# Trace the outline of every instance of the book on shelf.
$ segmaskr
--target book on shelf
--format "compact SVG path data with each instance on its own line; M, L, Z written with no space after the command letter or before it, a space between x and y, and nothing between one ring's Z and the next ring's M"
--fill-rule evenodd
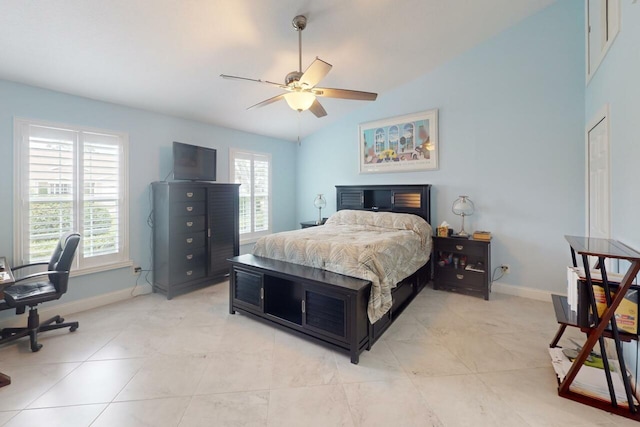
M567 267L567 303L570 310L577 313L579 325L594 323L590 301L591 296L586 286L586 277L583 268ZM614 313L618 329L623 332L635 335L640 335L639 306L639 297L640 287L633 284ZM598 317L602 316L607 306L605 291L602 284L602 276L600 270L590 270L593 293L598 312ZM613 298L623 277L621 274L608 272L607 277L610 288L611 299Z
M490 241L491 239L491 232L487 231L474 231L472 238L476 240Z
M485 272L484 267L482 263L478 263L476 264L468 264L465 266L465 270L470 271L483 273Z

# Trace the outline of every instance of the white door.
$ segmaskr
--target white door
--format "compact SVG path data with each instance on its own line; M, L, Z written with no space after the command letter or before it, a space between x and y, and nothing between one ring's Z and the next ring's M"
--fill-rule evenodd
M609 158L610 153L608 124L609 120L608 104L595 117L587 128L587 224L589 237L610 238L610 181Z

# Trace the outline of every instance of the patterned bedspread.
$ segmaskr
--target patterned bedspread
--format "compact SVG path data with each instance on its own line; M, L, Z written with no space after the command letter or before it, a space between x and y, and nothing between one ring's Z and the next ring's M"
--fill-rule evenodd
M391 290L399 282L413 273L428 261L431 250L432 227L421 218L415 215L384 212L374 212L350 210L342 210L331 216L323 226L278 233L260 238L254 246L253 253L255 255L323 269L342 274L371 281L372 288L368 306L368 317L372 323L384 315L392 305Z

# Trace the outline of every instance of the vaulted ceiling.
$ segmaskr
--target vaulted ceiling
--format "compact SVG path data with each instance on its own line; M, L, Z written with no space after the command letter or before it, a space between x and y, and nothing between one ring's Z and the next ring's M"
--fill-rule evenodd
M298 113L290 109L284 101L247 111L247 107L280 93L278 89L264 85L226 80L219 77L221 73L279 82L283 81L286 74L298 69L298 37L291 23L294 15L305 14L309 23L302 35L302 65L303 71L317 56L334 66L320 86L378 92L380 101L387 92L412 80L549 5L556 0L186 0L0 0L0 78L95 99L163 113L288 140L306 136L363 106L367 102L322 98L328 116L319 119L309 112Z

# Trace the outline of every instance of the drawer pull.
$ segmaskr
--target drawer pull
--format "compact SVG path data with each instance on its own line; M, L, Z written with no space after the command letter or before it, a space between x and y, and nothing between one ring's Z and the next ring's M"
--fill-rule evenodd
M192 212L193 210L193 206L187 206L186 209L188 212Z
M464 275L462 274L456 274L457 279L461 280L464 279Z
M188 238L187 237L186 242L189 244L193 243L193 238Z
M264 288L260 288L260 299L263 300L264 300Z
M305 313L306 312L305 301L306 300L302 300L301 303L302 314L303 313Z
M188 198L192 198L194 194L193 192L187 192L186 195Z
M192 254L188 254L187 256L186 254L186 259L189 260L193 259L193 255Z
M186 274L187 276L191 276L193 273L193 271L191 270L187 271Z
M456 249L460 251L462 251L464 248L464 246L462 245L456 245Z
M193 226L193 222L192 221L188 221L187 223L186 221L186 225L187 227L191 227Z

